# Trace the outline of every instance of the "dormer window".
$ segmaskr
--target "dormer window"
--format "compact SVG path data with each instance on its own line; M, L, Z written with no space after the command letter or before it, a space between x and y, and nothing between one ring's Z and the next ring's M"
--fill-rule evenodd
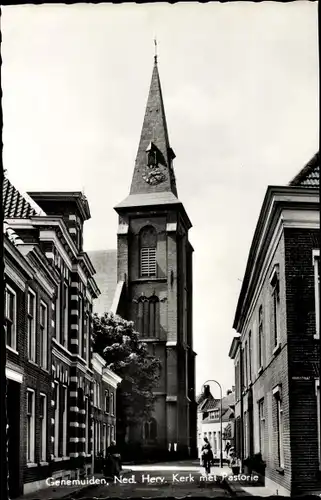
M219 417L219 410L217 409L215 410L210 412L209 414L209 418L212 420L218 419Z
M147 156L147 165L150 166L156 166L158 162L157 159L157 149L153 143L151 142L146 150Z

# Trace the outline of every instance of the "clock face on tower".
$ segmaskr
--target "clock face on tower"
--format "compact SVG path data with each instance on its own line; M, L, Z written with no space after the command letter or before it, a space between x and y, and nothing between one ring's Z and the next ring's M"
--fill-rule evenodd
M165 173L161 167L157 165L154 165L149 167L149 166L145 168L143 175L143 178L145 182L151 185L156 185L161 183L165 181L166 177Z

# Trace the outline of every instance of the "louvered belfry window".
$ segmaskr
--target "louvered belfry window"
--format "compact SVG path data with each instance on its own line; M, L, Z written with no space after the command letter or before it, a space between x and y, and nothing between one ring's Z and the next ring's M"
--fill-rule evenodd
M156 257L157 236L156 231L152 226L146 226L141 230L140 235L140 273L141 277L156 277L157 272Z

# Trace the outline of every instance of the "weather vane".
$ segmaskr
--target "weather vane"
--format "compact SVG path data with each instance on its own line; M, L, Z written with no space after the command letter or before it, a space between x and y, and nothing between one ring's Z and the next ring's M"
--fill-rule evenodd
M156 64L157 62L157 56L158 58L157 51L157 40L155 35L154 42L155 47L155 51L154 58Z

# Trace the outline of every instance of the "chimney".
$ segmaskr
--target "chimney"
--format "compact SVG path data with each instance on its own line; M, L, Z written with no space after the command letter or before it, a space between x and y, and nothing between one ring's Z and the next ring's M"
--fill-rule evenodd
M210 395L210 386L208 385L204 385L204 389L203 393L206 398L208 398Z
M235 386L232 386L232 391L234 394L235 390Z

